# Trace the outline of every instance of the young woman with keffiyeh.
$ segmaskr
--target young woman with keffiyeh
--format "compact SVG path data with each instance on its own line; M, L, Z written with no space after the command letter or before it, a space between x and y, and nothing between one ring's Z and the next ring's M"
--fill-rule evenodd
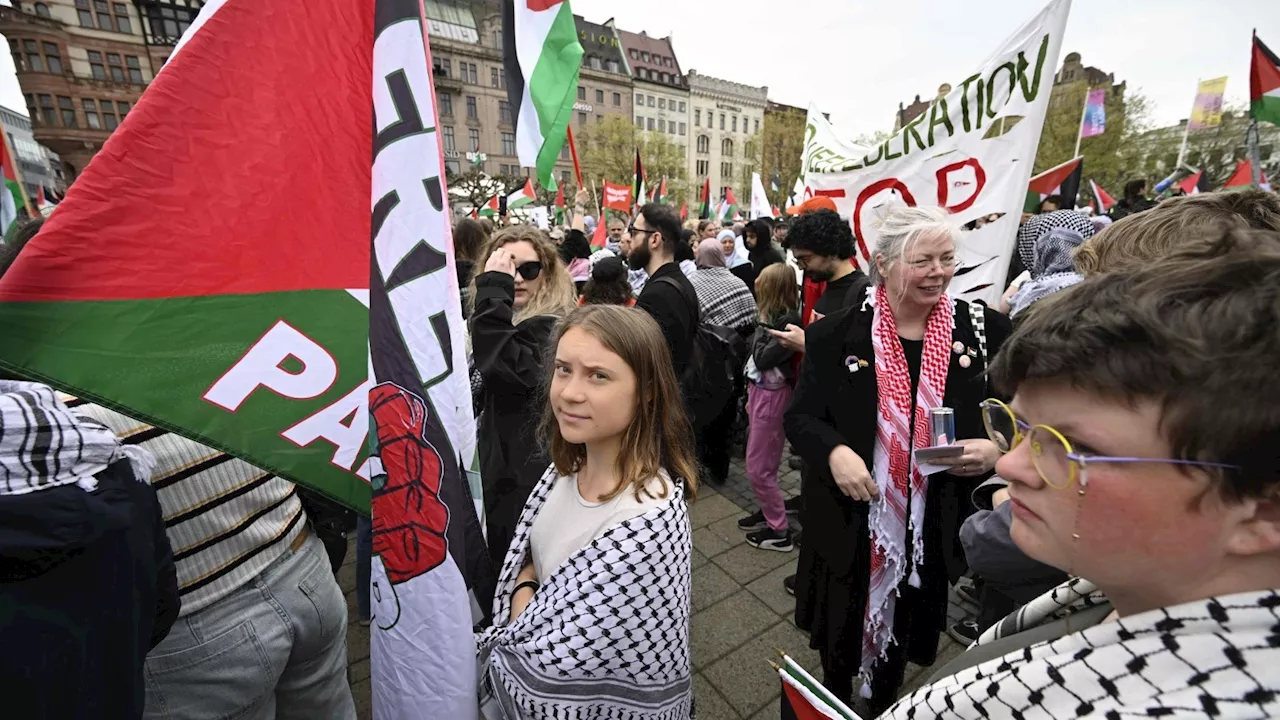
M658 324L643 310L610 305L590 305L576 309L558 325L553 337L548 403L540 426L552 463L528 499L504 564L494 602L495 626L477 636L482 716L485 720L688 720L693 709L689 647L692 541L686 498L693 498L697 482L692 435L667 347Z
M983 373L987 357L995 352L1008 332L1008 321L998 313L951 298L945 293L955 270L959 227L939 209L907 208L892 211L881 224L866 301L824 318L807 328L805 353L796 395L785 421L788 439L814 469L802 487L804 537L796 581L797 625L811 633L811 644L822 656L825 686L845 701L852 695L854 676L860 676L872 711L886 708L895 698L907 661L932 664L946 613L948 581L963 572L963 555L957 544L958 529L969 509L968 497L977 479L989 473L999 455L993 443L984 437L979 405L987 394ZM911 461L911 450L935 444L930 437L929 408L953 407L957 435L965 448L948 473L923 477Z
M1039 304L1022 318L991 369L996 386L1014 392L1012 402L985 401L983 413L990 436L1005 452L996 469L1009 483L1013 541L1030 557L1078 576L993 626L931 683L897 703L889 718L1113 718L1168 717L1274 718L1280 716L1280 391L1274 372L1280 346L1280 233L1218 229L1179 238L1183 251L1148 264L1094 276Z

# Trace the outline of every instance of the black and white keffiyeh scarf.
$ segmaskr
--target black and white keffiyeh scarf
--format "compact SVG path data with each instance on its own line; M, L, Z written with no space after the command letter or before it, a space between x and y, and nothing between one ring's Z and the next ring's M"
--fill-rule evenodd
M691 606L691 531L682 482L675 482L672 501L606 530L543 580L530 603L514 622L484 630L476 638L481 659L489 655L480 680L500 684L520 720L686 720L691 716L692 686L688 635ZM525 507L502 569L494 602L494 618L504 619L510 616L510 600L515 580L529 557L531 527L558 476L552 466L532 492Z
M1028 719L1176 717L1269 718L1280 716L1280 590L1267 590L1210 598L1098 624L1055 640L1031 645L941 679L905 697L881 717L896 720L934 718L1024 718ZM1002 622L979 638L978 645L1103 601L1089 582L1074 579L1027 605L1030 609Z
M74 484L86 491L93 491L98 486L95 476L113 463L127 456L131 461L136 475L143 481L149 480L154 460L146 450L134 448L127 452L112 432L100 424L73 414L51 387L38 383L0 380L0 495L18 495Z

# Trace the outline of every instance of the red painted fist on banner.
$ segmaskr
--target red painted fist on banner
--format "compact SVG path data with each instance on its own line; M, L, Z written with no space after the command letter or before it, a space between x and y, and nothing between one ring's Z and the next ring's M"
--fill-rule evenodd
M399 584L426 573L443 563L448 551L446 533L449 517L447 508L440 497L442 463L439 455L426 438L427 405L421 398L391 383L383 383L370 391L369 408L377 431L378 451L385 474L385 483L379 488L375 482L372 501L373 520L372 531L373 552L380 556L391 584Z

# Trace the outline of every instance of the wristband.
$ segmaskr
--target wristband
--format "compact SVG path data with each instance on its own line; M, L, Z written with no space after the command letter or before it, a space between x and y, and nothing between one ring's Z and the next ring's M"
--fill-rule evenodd
M526 580L516 585L512 592L512 597L522 589L528 587L532 589L535 594L541 585L535 580Z

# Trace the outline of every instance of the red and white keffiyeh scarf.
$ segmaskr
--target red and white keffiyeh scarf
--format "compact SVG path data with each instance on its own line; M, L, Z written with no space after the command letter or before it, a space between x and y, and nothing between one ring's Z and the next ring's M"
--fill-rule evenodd
M911 450L931 446L929 408L942 406L950 358L954 321L952 301L944 294L932 310L926 322L920 374L915 402L914 436L911 432L911 376L885 287L875 288L872 333L878 391L877 428L872 471L881 498L870 505L869 526L872 544L869 592L864 619L861 670L863 696L869 698L872 669L877 660L884 657L893 638L893 622L898 586L906 573L906 531L912 533L911 586L920 586L918 568L923 562L922 532L928 481L915 467Z

